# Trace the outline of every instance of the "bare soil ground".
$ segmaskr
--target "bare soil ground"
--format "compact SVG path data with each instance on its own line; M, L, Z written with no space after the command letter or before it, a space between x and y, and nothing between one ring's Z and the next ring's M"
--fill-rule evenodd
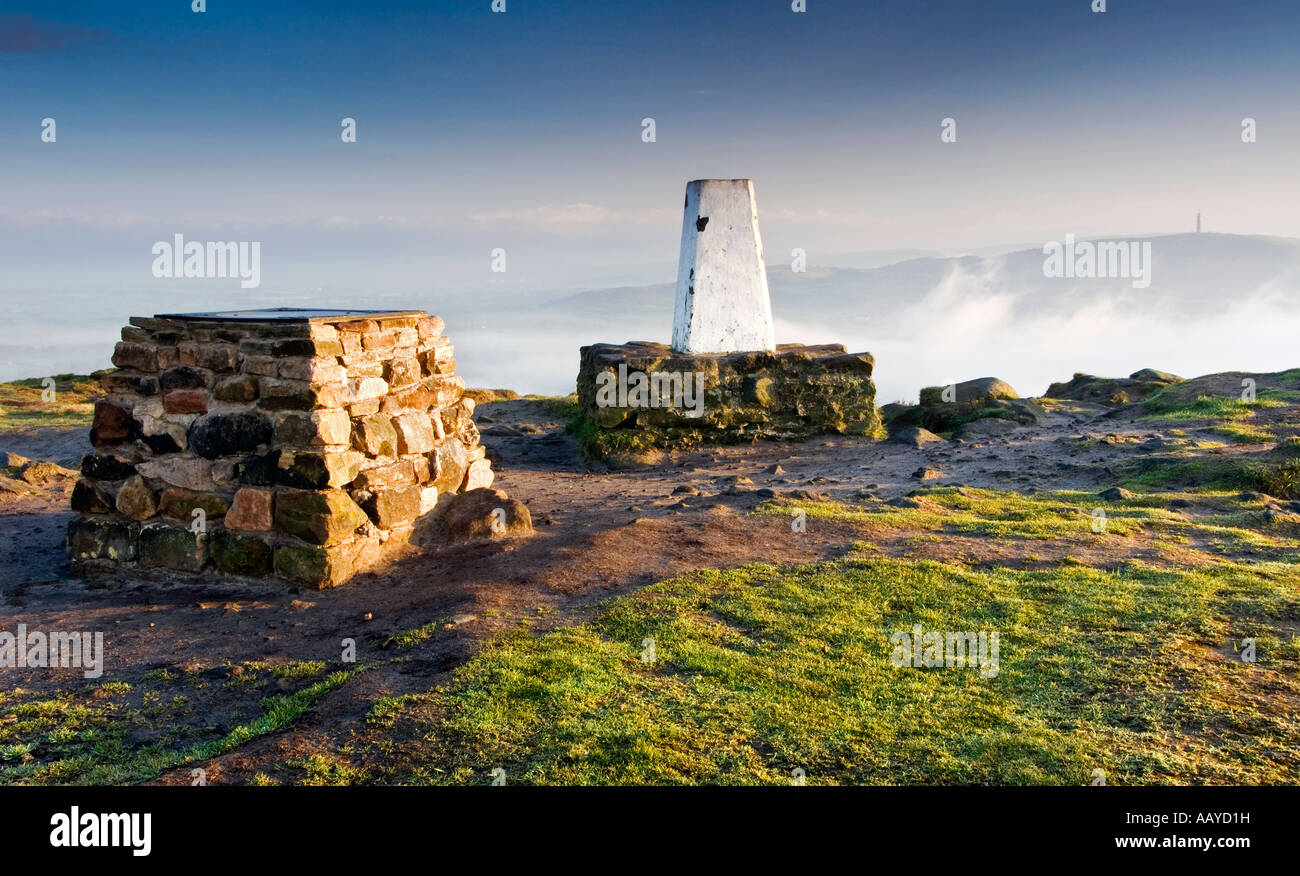
M392 658L394 636L430 625L433 632L392 660L330 693L286 730L261 737L203 765L210 782L242 782L296 754L342 746L378 697L423 692L447 680L486 637L526 622L540 630L584 618L595 602L692 569L731 567L756 561L787 564L839 556L855 541L871 541L883 554L1008 565L1051 563L1066 553L1100 567L1138 556L1158 562L1169 552L1146 536L1109 542L1103 547L969 537L924 538L925 531L822 518L793 533L787 516L749 514L763 501L774 496L896 499L923 484L913 474L928 466L944 475L923 483L1009 490L1103 489L1115 483L1116 467L1170 438L1166 430L1086 404L1054 405L1046 422L1000 438L915 449L898 443L832 438L795 445L765 443L682 452L656 468L620 472L584 462L555 414L539 402L521 400L482 404L476 419L494 458L498 487L529 505L537 534L523 540L418 549L333 591L302 591L268 583L137 573L74 578L64 563L62 544L71 479L24 494L0 493L0 609L5 629L104 630L107 679L135 685L168 669L199 682L180 721L194 739L254 714L267 689L242 691L227 684L233 667L252 661L338 661L343 639L356 639L358 661ZM84 429L47 429L3 434L0 450L72 464L87 447ZM89 684L74 670L12 669L3 686L47 694ZM189 767L159 775L162 783L189 783ZM281 678L269 692L292 689L293 682Z

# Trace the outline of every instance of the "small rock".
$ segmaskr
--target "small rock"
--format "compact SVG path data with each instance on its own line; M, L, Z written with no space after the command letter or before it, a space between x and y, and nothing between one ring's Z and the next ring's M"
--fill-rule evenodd
M1111 487L1099 493L1099 496L1110 501L1116 501L1125 500L1133 497L1133 493L1121 487Z
M927 444L946 443L943 438L926 429L918 427L908 427L890 435L888 441L892 443L900 443L918 449L924 448Z
M780 464L774 464L765 469L765 473L775 475L785 474L785 471Z
M489 488L478 488L453 496L441 518L444 531L449 541L463 541L481 538L505 538L531 534L533 530L529 511L523 503L509 497L502 491Z
M0 467L15 469L19 469L31 462L28 458L12 452L0 453Z
M941 479L947 477L946 473L934 468L926 467L922 467L913 472L911 478L919 480L928 480Z

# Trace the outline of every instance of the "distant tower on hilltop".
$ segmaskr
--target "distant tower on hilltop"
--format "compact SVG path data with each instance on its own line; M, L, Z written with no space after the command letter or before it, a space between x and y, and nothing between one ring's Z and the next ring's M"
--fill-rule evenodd
M1202 229L1202 224L1201 213L1198 211L1196 219L1196 233L1201 233Z

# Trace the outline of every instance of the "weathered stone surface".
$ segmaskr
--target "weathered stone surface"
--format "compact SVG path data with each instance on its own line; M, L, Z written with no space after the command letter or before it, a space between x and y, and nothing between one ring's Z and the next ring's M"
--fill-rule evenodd
M334 359L316 358L283 359L279 366L279 377L286 379L306 381L315 384L321 384L333 382L342 382L348 375L348 371Z
M209 404L209 396L206 391L198 390L179 390L166 393L163 400L166 413L171 414L202 414L207 412Z
M889 442L905 444L918 449L934 443L945 443L943 438L923 428L915 427L907 427L891 435Z
M236 465L235 476L239 483L251 486L273 486L277 481L279 450L270 450L265 453L251 455L243 459Z
M157 499L154 492L141 477L138 475L126 480L118 491L115 506L119 513L133 520L142 521L154 516L158 509Z
M493 482L494 478L490 462L486 459L480 459L470 463L463 486L464 491L471 491L477 489L490 487Z
M74 487L70 501L72 510L81 513L97 514L108 513L115 509L115 498L111 493L90 480L84 478L77 481Z
M308 412L283 412L277 415L275 421L275 443L283 447L341 445L351 444L351 420L344 410L319 410Z
M121 481L133 475L137 472L134 463L127 459L117 455L109 454L92 454L84 455L81 465L81 472L85 477L101 481Z
M165 392L189 389L202 389L212 386L214 382L212 374L205 370L189 366L179 366L163 371L159 377L160 388Z
M433 457L434 485L443 493L457 493L463 482L470 463L467 450L458 439L450 438L438 443Z
M420 515L421 501L421 489L417 485L373 494L363 503L363 507L377 526L383 529L391 529L412 522Z
M396 456L398 452L398 439L397 432L390 417L380 414L376 414L363 418L355 424L353 444L357 449L373 457Z
M920 391L920 402L923 406L944 403L961 403L974 401L1000 399L1015 399L1019 398L1014 388L1006 382L994 377L986 377L955 383L952 398L944 398L945 387L926 387Z
M453 542L484 538L503 538L527 535L533 532L529 511L523 503L508 497L503 491L487 489L474 489L451 498L440 519L443 530L448 540Z
M454 405L460 400L464 393L464 380L458 376L441 376L429 379L429 384L434 394L434 404L440 407L445 407Z
M275 377L278 372L278 360L270 356L249 355L251 356L241 356L240 363L240 370L247 375L265 377Z
M419 515L423 516L433 511L437 505L439 493L436 486L429 485L420 488L420 498Z
M358 558L371 543L367 540L359 539L353 542L327 547L321 547L287 544L276 547L274 558L275 573L278 577L296 585L320 589L337 586L353 575L361 563Z
M225 517L224 524L227 529L246 531L269 531L273 523L273 494L270 490L251 487L243 487L236 492L230 508Z
M214 414L202 417L195 421L188 434L189 445L196 454L207 459L237 454L254 450L271 441L273 433L272 425L266 417L260 414L246 411L233 414Z
M142 566L170 569L187 572L198 572L207 560L206 535L192 531L186 527L174 526L163 523L150 523L141 527L139 537L139 559Z
M416 326L418 335L421 340L433 338L441 336L445 329L445 322L441 317L435 316L428 316L417 320Z
M96 447L122 443L130 436L133 422L131 412L125 408L105 401L95 402L90 441Z
M422 376L420 364L416 358L393 358L386 363L384 376L391 389L397 389L412 386L418 383Z
M201 493L174 487L163 490L158 506L159 512L165 516L184 522L188 525L194 518L193 511L196 507L203 510L206 519L218 519L227 513L230 503L226 497L215 493Z
M119 368L127 368L145 372L154 372L158 371L157 347L150 343L138 343L122 341L116 344L112 360L113 364Z
M227 574L249 577L264 577L270 575L274 570L272 546L262 538L243 535L220 529L213 532L209 540L209 552L218 569Z
M228 372L234 370L237 362L237 349L235 345L226 343L208 343L184 342L179 345L180 360L183 364L192 365L215 372Z
M213 482L211 461L175 455L162 457L137 463L137 472L147 478L156 480L172 486L176 486L200 492L209 488Z
M372 467L361 472L352 483L356 489L372 492L377 492L417 484L413 463L409 460L400 459L388 464ZM427 471L427 459L425 462Z
M218 401L231 402L250 402L258 399L259 385L257 379L249 373L225 378L218 382L214 388L213 395Z
M409 411L394 417L392 423L396 430L397 444L397 452L401 454L421 454L433 450L436 441L432 421L427 413L416 411Z
M688 355L675 353L663 344L639 344L583 346L578 381L579 403L584 416L597 428L581 445L588 456L607 457L616 452L639 454L654 448L666 449L704 443L739 443L761 439L804 440L820 432L883 437L872 377L874 358L868 353L849 354L842 345L779 345L775 352ZM620 385L629 391L624 395L616 391Z
M134 561L138 556L138 525L118 519L95 517L75 517L68 524L67 551L69 560L75 562L100 559L118 561Z
M369 517L346 493L335 490L325 491L285 491L276 496L274 513L275 529L317 545L333 544L350 537L360 528L369 523Z
M351 450L327 452L282 450L277 461L277 483L287 486L312 490L346 486L355 479L364 460L364 455Z
M1066 399L1096 402L1110 406L1118 406L1145 400L1156 391L1184 380L1173 374L1152 369L1142 369L1125 378L1105 378L1077 372L1069 382L1050 384L1044 396L1055 399Z
M259 381L259 406L264 410L270 411L285 410L310 410L318 405L318 394L307 382L275 380L264 378ZM334 407L338 405L322 402L323 406Z

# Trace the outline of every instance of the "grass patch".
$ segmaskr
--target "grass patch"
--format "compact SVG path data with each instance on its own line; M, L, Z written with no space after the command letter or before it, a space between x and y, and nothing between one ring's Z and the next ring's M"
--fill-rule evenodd
M301 690L261 700L261 715L231 727L218 737L184 745L185 734L177 729L178 718L189 710L188 698L179 695L167 701L155 691L144 694L139 708L132 708L115 697L101 695L107 687L113 695L126 692L112 683L89 689L84 694L62 693L51 699L7 704L6 714L0 717L0 784L40 784L113 785L132 784L152 779L162 772L227 753L256 738L286 727L322 698L354 676L379 664L367 663L338 670Z
M1229 563L1201 571L1165 570L1132 564L1111 572L1065 564L1049 571L977 570L931 562L853 558L787 568L755 565L728 571L694 573L609 602L591 623L538 635L519 630L502 636L459 670L450 689L432 694L433 705L405 718L423 728L424 740L403 779L421 784L488 784L493 769L505 769L510 784L790 784L795 769L805 770L808 784L1087 784L1096 768L1106 770L1109 784L1293 782L1300 760L1300 718L1291 705L1300 692L1292 630L1300 581L1296 566L1275 563L1262 569ZM930 631L998 631L1000 668L993 679L971 670L894 668L889 635L917 624ZM1258 641L1259 663L1245 664L1220 653L1247 634ZM653 641L654 661L642 659Z
M96 378L87 375L59 374L49 378L31 378L0 384L0 430L12 430L46 426L51 427L90 427L93 414L92 398L101 392ZM53 380L54 396L52 401L46 401L47 380Z

